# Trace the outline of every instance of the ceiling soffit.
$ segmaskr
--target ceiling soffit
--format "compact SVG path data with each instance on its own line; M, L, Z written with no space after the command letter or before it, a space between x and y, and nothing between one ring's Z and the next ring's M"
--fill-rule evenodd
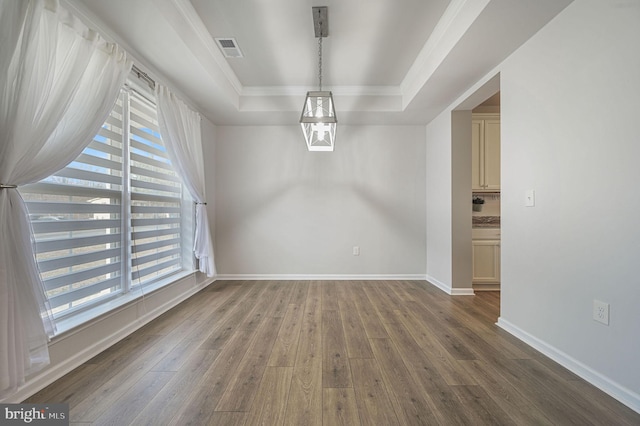
M458 98L460 94L492 70L507 56L573 0L539 0L535 2L506 0L377 0L374 7L367 0L325 0L322 5L329 5L329 37L324 40L323 70L325 89L332 91L342 124L425 124ZM153 75L158 76L183 95L215 124L276 124L297 123L305 92L317 89L317 42L314 36L310 1L284 0L109 0L61 0L84 12L86 19L100 30L109 33ZM234 37L246 57L226 59L216 44L214 37ZM418 20L405 10L396 10L426 3L436 5L434 9L416 8ZM241 15L240 5L253 8L250 15ZM267 48L260 44L260 37L268 38ZM395 27L400 37L390 37ZM394 49L403 53L394 56Z
M453 0L446 4L438 20L433 20L433 29L398 83L394 85L328 85L341 109L384 112L401 112L428 81L431 76L465 33L490 0ZM214 37L224 36L208 29L198 12L188 0L160 0L156 1L165 18L207 69L218 68L216 74L226 79L226 85L234 91L229 94L231 103L237 106L239 111L296 111L300 109L300 94L314 88L318 81L312 81L312 85L271 85L267 86L243 85L240 80L258 81L256 77L249 77L247 71L235 66L247 77L242 79L236 75L234 68L215 45ZM215 2L193 1L203 8L202 14L219 16L230 11L218 9L231 2ZM243 40L229 25L225 25L221 17L223 31L229 31L228 36ZM266 10L251 14L269 22ZM312 29L303 25L302 34L310 33L309 39L313 37ZM317 79L317 71L312 68L308 73L312 80ZM330 28L335 43L340 43L338 35ZM311 56L317 54L316 47L312 43ZM248 57L247 50L240 41L240 47ZM312 58L307 62L315 66L316 58ZM331 27L333 15L330 8L329 21ZM273 68L265 65L265 73ZM305 10L311 22L310 10ZM379 77L375 80L382 82L385 78ZM325 52L324 59L332 57ZM272 77L261 80L279 80ZM243 58L230 61L247 61ZM399 80L392 76L389 80ZM362 102L362 97L366 97L366 102Z

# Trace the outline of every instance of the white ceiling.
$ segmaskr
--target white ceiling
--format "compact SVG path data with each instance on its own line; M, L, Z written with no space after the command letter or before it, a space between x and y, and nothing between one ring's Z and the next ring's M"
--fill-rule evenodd
M297 124L306 91L318 89L318 46L313 29L312 6L328 6L329 36L323 40L323 89L333 91L339 123L352 124L425 124L493 69L573 0L109 0L65 0L65 4L108 37L119 43L133 55L137 65L184 97L215 124ZM234 37L244 54L243 58L224 58L215 41L214 37Z

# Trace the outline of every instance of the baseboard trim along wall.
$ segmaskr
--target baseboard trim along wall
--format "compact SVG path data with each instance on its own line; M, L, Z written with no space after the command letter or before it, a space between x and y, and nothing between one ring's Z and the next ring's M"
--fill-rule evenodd
M419 274L218 274L215 280L296 280L300 281L311 280L415 280L424 281L426 276Z
M475 295L473 288L452 288L431 277L418 274L318 274L314 275L304 274L219 274L216 279L219 280L295 280L299 281L314 280L383 280L406 281L412 280L417 281L426 281L450 295L454 296Z
M563 352L530 334L504 319L500 317L498 320L497 325L535 349L542 353L580 377L627 406L640 414L640 395L620 385Z
M453 288L432 277L433 276L426 275L426 281L427 281L436 287L448 294L454 296L475 295L473 288L469 287L470 288Z
M19 403L65 375L164 313L214 282L213 278L197 282L196 275L192 274L160 289L144 297L87 322L75 330L71 330L58 338L54 338L49 346L51 361L50 366L32 377L10 397L0 402L5 403Z

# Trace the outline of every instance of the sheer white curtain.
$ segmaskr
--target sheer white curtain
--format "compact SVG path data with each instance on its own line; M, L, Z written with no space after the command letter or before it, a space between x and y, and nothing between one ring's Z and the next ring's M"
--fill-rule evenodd
M199 262L199 270L209 277L216 275L213 248L206 207L204 166L200 123L201 117L171 93L167 87L156 83L156 99L161 137L166 147L169 158L178 171L196 204L196 228L194 242L194 253Z
M33 236L26 207L18 191L18 186L38 181L60 170L77 157L103 124L131 67L131 62L118 46L106 42L63 9L56 0L0 0L0 398L4 398L25 382L25 377L49 364L47 341L55 331L43 284L37 266L33 249Z

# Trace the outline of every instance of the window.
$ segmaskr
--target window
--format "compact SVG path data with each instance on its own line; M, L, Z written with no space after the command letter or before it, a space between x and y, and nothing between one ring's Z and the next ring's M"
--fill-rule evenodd
M172 167L160 138L155 104L129 87L130 83L122 91L109 117L93 140L76 159L63 170L37 183L19 188L27 204L36 241L37 260L55 319L61 319L145 287L163 282L176 273L193 270L192 241L193 203Z

